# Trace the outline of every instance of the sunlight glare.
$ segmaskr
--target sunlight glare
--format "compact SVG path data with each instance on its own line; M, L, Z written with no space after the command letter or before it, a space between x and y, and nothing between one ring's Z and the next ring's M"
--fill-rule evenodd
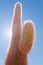
M11 33L12 33L10 28L9 27L6 31L6 35L9 37L11 37Z

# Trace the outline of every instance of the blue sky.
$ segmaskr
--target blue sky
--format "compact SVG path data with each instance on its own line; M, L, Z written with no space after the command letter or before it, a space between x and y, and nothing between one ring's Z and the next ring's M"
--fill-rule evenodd
M0 65L5 65L3 64L5 59L6 53L9 43L9 38L10 38L6 33L7 30L10 30L11 22L13 14L13 10L15 3L19 1L20 2L22 3L22 8L23 6L22 13L22 22L24 22L26 20L30 20L31 19L35 25L36 31L36 38L34 47L30 53L28 55L28 65L43 65L43 0L0 0Z

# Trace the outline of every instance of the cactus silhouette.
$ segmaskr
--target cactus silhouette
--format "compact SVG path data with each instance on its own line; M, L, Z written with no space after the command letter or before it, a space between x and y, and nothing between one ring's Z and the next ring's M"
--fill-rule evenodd
M34 26L31 20L29 22L29 20L25 22L24 26L22 28L22 23L21 25L22 19L22 7L21 3L17 2L15 5L14 10L12 22L12 33L10 43L7 54L5 60L5 65L27 65L27 54L29 53L32 48L34 40L34 32L35 34L34 30Z

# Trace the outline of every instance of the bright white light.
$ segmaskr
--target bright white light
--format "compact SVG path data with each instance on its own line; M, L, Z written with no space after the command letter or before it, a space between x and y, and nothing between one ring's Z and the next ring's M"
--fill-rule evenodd
M11 33L12 33L10 28L9 28L7 29L6 30L6 36L11 37Z
M8 36L11 36L11 30L8 30L7 33Z

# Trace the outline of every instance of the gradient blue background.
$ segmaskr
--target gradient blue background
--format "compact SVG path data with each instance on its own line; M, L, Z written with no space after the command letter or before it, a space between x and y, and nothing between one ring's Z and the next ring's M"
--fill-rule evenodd
M23 11L22 16L23 14L22 19L23 22L26 20L32 19L35 25L36 29L36 38L34 47L30 53L29 55L28 53L28 65L43 65L43 0L0 0L0 65L4 65L5 58L7 49L9 44L9 38L11 38L7 36L5 32L6 30L10 28L11 24L11 22L13 14L13 10L15 3L19 1L20 2L22 3L23 8L22 13Z

